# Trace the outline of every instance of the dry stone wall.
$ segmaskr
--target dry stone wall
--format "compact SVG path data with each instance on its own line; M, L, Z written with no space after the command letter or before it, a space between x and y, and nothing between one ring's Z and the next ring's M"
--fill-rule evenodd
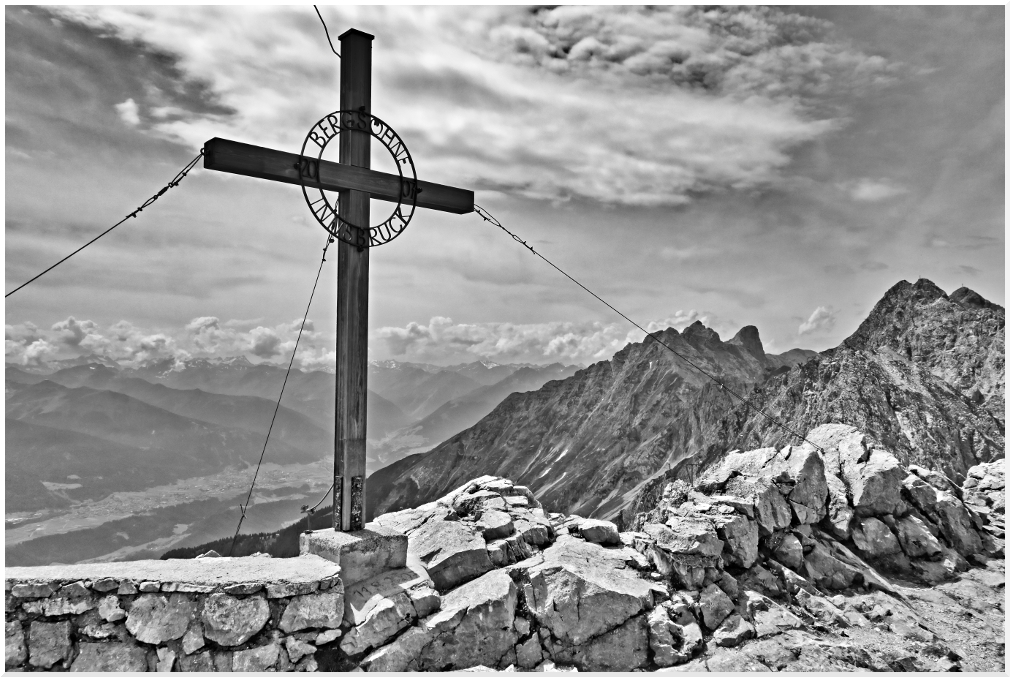
M344 607L344 592L337 565L319 557L305 556L291 559L273 559L265 557L128 562L82 565L8 568L5 572L5 666L7 670L133 671L315 671L318 666L314 655L320 648L339 640Z

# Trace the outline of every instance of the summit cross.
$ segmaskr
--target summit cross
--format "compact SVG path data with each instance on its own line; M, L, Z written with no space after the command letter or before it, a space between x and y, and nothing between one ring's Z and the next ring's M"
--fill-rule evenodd
M205 168L339 193L334 229L339 225L338 246L338 270L336 316L336 383L333 488L333 527L335 531L359 531L365 526L366 419L368 362L367 353L369 247L368 228L371 198L399 203L392 218L405 225L400 206L405 195L412 198L412 206L462 214L474 211L472 191L417 180L405 181L402 171L399 176L370 169L370 131L367 123L345 125L341 116L339 135L339 162L308 160L302 155L216 138L205 143ZM372 35L351 28L341 36L340 113L351 118L374 120L371 115L371 69ZM396 161L406 163L400 156L394 153ZM312 212L320 219L315 206Z

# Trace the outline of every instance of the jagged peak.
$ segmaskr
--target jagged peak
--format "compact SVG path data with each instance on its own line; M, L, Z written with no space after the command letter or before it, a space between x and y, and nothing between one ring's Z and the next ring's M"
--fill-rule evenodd
M700 320L697 320L683 330L683 335L687 340L694 339L700 341L712 341L721 342L721 338L716 331L704 325Z
M765 356L765 352L763 347L758 328L752 325L748 325L741 328L727 343L741 346L749 352L760 358Z
M914 284L902 279L890 288L876 304L854 333L844 340L842 345L851 348L863 348L872 337L887 329L892 328L897 325L903 325L906 314L917 307L930 304L940 299L948 298L945 292L929 279L919 278Z
M967 287L961 287L947 297L952 301L965 308L990 309L995 310L1002 309L1002 307L986 299L973 290Z

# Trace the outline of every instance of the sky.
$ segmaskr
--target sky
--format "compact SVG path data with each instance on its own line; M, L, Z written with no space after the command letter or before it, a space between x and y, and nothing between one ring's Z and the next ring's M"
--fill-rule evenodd
M534 248L651 331L701 321L728 339L744 325L756 325L769 352L831 348L851 333L888 288L903 279L930 278L949 293L963 284L1004 305L1004 7L505 7L319 7L334 39L351 27L373 34L372 112L394 127L411 152L420 179L475 190L475 200ZM12 289L136 209L216 136L296 152L313 123L339 107L339 64L311 7L5 7L5 285ZM92 353L130 364L168 357L244 357L287 364L326 240L297 187L198 168L137 217L6 300L6 361L28 365ZM474 361L592 364L644 335L478 216L419 210L401 237L370 252L369 357L444 364ZM302 368L332 369L336 255L328 256L297 355ZM389 204L373 201L372 222L384 220ZM373 142L373 164L386 152Z

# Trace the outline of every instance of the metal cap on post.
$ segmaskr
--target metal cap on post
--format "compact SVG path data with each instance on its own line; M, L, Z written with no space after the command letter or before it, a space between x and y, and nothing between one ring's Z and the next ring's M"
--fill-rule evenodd
M363 528L365 520L365 453L367 401L367 345L369 250L367 246L358 247L341 240L338 244L336 343L336 386L334 456L334 531L357 531ZM352 28L340 36L341 50L340 109L370 113L372 36ZM370 135L368 131L344 130L339 139L339 163L366 169L370 167ZM339 199L339 215L343 221L364 230L370 226L369 193L355 190L342 190Z

